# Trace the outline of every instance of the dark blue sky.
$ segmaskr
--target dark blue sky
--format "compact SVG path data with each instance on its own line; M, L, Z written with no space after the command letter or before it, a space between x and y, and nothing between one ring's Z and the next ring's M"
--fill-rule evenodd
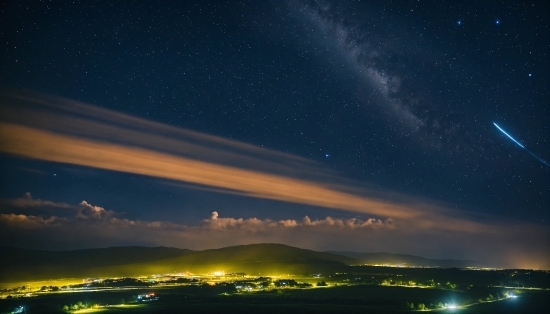
M27 90L83 102L157 122L231 139L306 158L320 167L384 195L408 195L441 204L456 211L455 215L489 214L502 219L549 226L550 190L550 169L509 140L492 125L494 121L541 159L550 160L550 56L549 5L543 1L508 1L498 4L482 1L167 1L161 2L128 1L114 3L91 1L6 1L1 8L0 86L5 90ZM26 159L3 154L0 198L13 199L30 192L32 197L76 204L83 200L140 219L160 219L194 224L217 210L230 217L279 219L354 215L321 208L200 190L136 175Z

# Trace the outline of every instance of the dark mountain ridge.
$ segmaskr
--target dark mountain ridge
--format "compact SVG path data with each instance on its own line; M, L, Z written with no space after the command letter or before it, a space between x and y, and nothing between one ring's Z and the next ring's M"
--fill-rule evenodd
M109 267L122 266L134 263L153 263L163 260L182 256L194 252L190 250L162 247L143 247L133 246L131 247L116 247L59 251L34 250L11 247L0 247L0 282L18 280L36 280L60 278L97 276L98 272L93 270Z
M222 270L226 272L243 272L256 275L292 274L304 274L345 272L349 265L369 264L365 261L388 261L384 254L403 264L423 266L459 267L467 261L451 261L434 265L437 261L414 256L382 253L324 252L320 252L283 245L271 244L251 244L199 251L165 247L117 247L63 251L53 251L33 250L11 247L0 247L0 282L14 282L66 278L105 277L109 276L116 277L180 272L205 273ZM421 262L427 263L425 265L417 264Z

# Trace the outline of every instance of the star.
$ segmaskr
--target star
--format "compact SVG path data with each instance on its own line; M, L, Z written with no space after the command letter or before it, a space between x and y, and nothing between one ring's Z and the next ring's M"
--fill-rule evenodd
M457 25L461 25L462 23L461 19L460 21L459 19L457 22Z
M498 25L500 24L500 20L498 19L494 22Z
M329 158L330 156L327 152L325 155L326 158Z

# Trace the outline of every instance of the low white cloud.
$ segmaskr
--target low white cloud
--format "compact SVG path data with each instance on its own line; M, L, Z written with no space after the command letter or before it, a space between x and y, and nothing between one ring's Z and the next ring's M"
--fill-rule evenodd
M105 219L111 217L115 214L113 211L107 210L103 208L98 206L93 206L84 200L77 206L78 212L76 217L83 219Z
M334 218L328 216L324 219L312 220L306 215L302 220L296 220L290 219L277 221L269 219L262 220L255 218L244 219L242 218L220 218L218 212L213 211L210 219L205 219L201 228L208 228L218 230L231 228L235 228L256 231L272 229L288 228L309 227L344 229L348 229L363 228L381 226L393 226L393 220L387 219L384 223L381 219L371 218L364 220L355 218L347 219Z

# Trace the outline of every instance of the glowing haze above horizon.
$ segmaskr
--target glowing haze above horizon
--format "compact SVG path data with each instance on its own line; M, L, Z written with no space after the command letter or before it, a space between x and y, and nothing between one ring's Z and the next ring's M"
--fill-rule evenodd
M88 1L74 3L31 1L2 3L0 17L3 41L0 62L0 246L55 250L132 245L179 247L198 250L253 243L278 243L321 251L392 252L428 257L479 260L494 266L550 269L550 169L525 150L550 161L550 125L549 4L541 2L521 3L509 0L498 6L478 1L402 1L392 4L385 1L268 1L188 1L99 3ZM527 149L520 148L492 124L496 123Z

